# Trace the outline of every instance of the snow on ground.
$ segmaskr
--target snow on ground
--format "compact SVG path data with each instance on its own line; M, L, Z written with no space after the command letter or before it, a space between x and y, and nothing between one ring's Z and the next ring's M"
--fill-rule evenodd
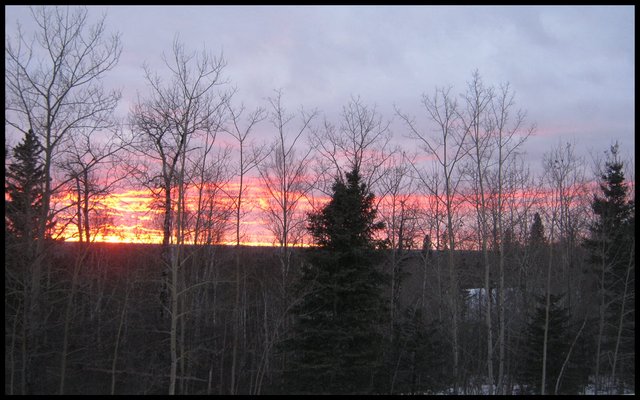
M471 395L490 395L490 385L482 385L479 387L465 389L459 387L458 394ZM582 391L581 395L595 395L595 385L589 384ZM454 394L453 387L445 390L434 393L421 393L424 395L450 395ZM518 395L523 394L523 388L519 385L513 385L511 395ZM602 389L597 395L612 395L617 394L617 386L609 389L609 393L605 393ZM623 395L635 395L635 391L628 388L625 388ZM495 392L495 384L494 386L494 394Z

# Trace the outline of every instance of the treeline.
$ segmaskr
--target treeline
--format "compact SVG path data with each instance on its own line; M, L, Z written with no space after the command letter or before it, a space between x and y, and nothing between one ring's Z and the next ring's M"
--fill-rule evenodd
M540 175L532 174L523 160L524 145L531 132L508 84L488 87L476 71L462 94L442 87L423 97L424 122L396 108L418 150L412 154L393 144L388 121L357 97L344 106L339 122L323 120L317 110L288 113L278 90L265 107L246 111L224 76L225 60L207 53L189 53L177 39L165 59L166 76L144 67L148 92L137 99L125 121L115 118L120 93L105 91L99 82L118 62L122 46L118 36L107 37L104 19L89 27L86 9L40 7L32 10L41 30L33 41L21 32L6 42L6 123L24 138L10 151L5 184L5 393L209 393L232 394L291 393L542 393L579 393L590 385L597 394L635 390L635 216L633 187L628 184L617 144L604 160L595 160L593 178L571 144L546 152ZM125 182L149 189L160 212L163 241L159 246L95 244L96 232L109 224L101 199ZM277 246L266 251L242 247L242 221L246 214L247 177L257 174L268 195L261 212ZM75 227L78 244L60 243L53 239L59 225ZM276 134L272 145L256 143L255 133L265 124ZM295 247L310 237L316 246L305 250ZM231 236L236 246L215 246ZM43 49L51 57L34 62Z

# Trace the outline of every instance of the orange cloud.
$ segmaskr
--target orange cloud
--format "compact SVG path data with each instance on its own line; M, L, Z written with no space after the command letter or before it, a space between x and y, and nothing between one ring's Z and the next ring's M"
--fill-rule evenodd
M103 242L142 243L162 243L162 224L164 211L158 207L151 191L147 189L130 189L116 192L109 195L94 198L92 206L95 211L91 217L98 213L102 222L99 226L92 227L92 240ZM241 219L241 243L245 245L260 246L272 246L278 242L269 228L262 212L269 207L271 197L260 184L258 178L248 179L242 201L243 215ZM77 199L74 193L65 193L53 199L58 209L68 207L58 217L54 235L68 241L78 241L77 226L74 221L76 209L74 203ZM238 183L228 183L221 190L229 196L220 194L216 201L219 207L233 208L239 188ZM188 189L186 197L187 214L197 212L198 195L194 187ZM228 229L227 234L223 236L222 244L235 244L235 229ZM301 197L298 206L301 216L312 207ZM231 228L235 223L235 214L231 213L226 227ZM187 229L185 240L193 242L193 232Z

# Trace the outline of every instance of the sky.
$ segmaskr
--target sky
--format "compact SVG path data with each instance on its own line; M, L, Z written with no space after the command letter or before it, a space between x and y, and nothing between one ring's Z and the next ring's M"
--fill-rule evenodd
M359 96L365 104L376 107L384 119L390 121L395 142L408 149L415 149L415 143L408 139L406 126L394 113L394 106L410 115L426 116L420 102L423 94L432 95L436 87L452 87L453 94L463 93L475 69L486 84L497 86L507 81L515 93L516 107L527 112L527 124L536 124L536 130L525 146L525 158L534 170L540 168L543 154L564 143L572 142L580 155L601 154L617 140L625 157L635 159L635 8L631 6L260 6L89 6L89 16L95 18L106 12L107 31L121 33L123 48L119 63L105 78L104 85L121 89L123 97L117 111L125 116L138 95L147 93L142 66L146 61L155 71L162 72L161 54L170 52L175 35L192 51L206 50L223 56L227 64L224 74L237 89L237 100L250 108L267 105L266 98L274 95L274 89L282 89L284 105L290 110L317 108L328 120L336 122L342 109L352 97ZM18 20L27 32L33 25L27 6L5 6L5 33L14 36ZM266 142L272 134L264 123L258 133Z
M537 125L536 136L531 138L527 147L532 163L545 151L561 142L574 141L584 151L605 149L616 139L623 149L634 149L635 27L635 9L631 6L505 6L99 6L90 6L90 16L97 17L106 11L108 31L122 33L123 50L118 66L105 78L105 83L123 89L123 99L118 110L125 114L138 92L145 94L142 64L159 65L162 52L169 52L175 34L192 50L206 49L216 54L222 53L227 63L226 76L238 89L238 98L248 106L265 105L265 98L273 95L273 89L283 89L285 104L292 110L300 107L320 109L329 119L336 118L351 96L359 96L366 104L375 105L385 120L391 120L394 135L400 142L408 132L394 113L394 105L412 115L425 114L420 107L421 95L433 93L435 87L450 86L455 93L462 93L476 68L487 85L508 82L515 92L517 107L527 111L527 121ZM18 19L27 30L31 21L27 7L6 6L5 32L12 35Z

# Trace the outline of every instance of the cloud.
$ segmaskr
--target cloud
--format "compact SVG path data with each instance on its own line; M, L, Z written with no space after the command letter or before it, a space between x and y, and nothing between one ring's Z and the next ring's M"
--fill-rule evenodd
M109 6L90 8L90 16L96 17L106 10L108 30L121 32L124 47L120 63L104 81L123 89L123 100L118 112L126 113L137 92L146 94L141 64L145 61L161 72L161 53L169 51L173 39L177 33L190 50L208 49L215 54L223 52L228 64L225 73L238 89L238 98L250 108L265 104L266 97L273 95L273 89L283 88L288 108L318 108L330 119L339 118L341 109L352 95L360 95L366 104L376 104L384 119L394 119L393 104L412 115L423 115L420 100L423 93L433 93L434 87L452 85L454 94L463 92L472 72L477 68L486 84L509 82L516 94L517 106L528 111L528 122L536 122L541 132L552 132L562 138L568 136L589 137L580 146L607 147L611 137L619 138L623 147L631 148L634 140L635 25L634 6L302 6ZM5 32L13 33L17 18L28 28L29 14L26 7L7 6ZM403 124L393 123L392 128L398 140L405 144ZM554 141L540 139L527 145L553 147Z

